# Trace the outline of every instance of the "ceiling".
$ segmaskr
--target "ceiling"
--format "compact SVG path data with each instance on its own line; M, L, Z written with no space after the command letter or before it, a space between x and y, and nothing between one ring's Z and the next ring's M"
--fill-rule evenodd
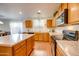
M52 17L54 12L55 12L60 4L58 3L0 3L0 20L24 20L28 18L32 18L35 19L33 18L38 17L38 13L37 15L38 10L40 10L40 17L47 18ZM19 11L21 13L22 11L22 14L19 14Z

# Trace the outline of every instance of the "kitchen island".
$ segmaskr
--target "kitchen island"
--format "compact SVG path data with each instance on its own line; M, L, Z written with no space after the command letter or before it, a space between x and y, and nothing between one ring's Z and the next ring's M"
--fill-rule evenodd
M34 42L34 34L11 34L13 35L9 35L0 37L0 56L28 56L31 52L33 50Z

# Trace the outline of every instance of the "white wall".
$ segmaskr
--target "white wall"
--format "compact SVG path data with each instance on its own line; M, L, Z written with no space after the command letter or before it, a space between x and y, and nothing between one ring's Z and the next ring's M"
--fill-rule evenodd
M0 24L0 30L5 31L10 31L9 21L5 20L7 21L2 20L0 21L3 21L4 24Z
M30 29L23 27L23 31L26 32L28 32L29 29L29 32L48 32L49 30L46 25L46 21L48 20L44 19L42 20L44 20L43 23L38 22L42 25L44 25L42 27L36 26L39 24L37 23L33 20L32 19L33 24L33 28L28 28Z
M62 33L62 31L65 30L70 30L79 31L79 25L72 25L70 26L58 27L55 29L55 32L63 34Z

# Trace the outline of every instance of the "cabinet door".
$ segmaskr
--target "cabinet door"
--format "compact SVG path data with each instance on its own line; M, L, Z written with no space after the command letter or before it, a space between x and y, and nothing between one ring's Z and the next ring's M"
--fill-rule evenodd
M52 28L52 19L48 19L50 20L47 20L47 28Z
M57 43L56 50L56 56L65 56L64 52L62 50Z
M26 56L26 45L24 45L22 46L14 52L14 55L17 56Z
M26 48L27 54L27 56L30 55L31 52L34 46L34 39L35 38L31 37L29 39L28 37L26 44L27 42L26 46L27 44L27 50Z
M27 56L30 54L31 50L31 39L27 39L27 47L26 52L27 50Z
M55 23L56 23L55 18L52 20L52 26L55 27L56 26Z
M69 3L68 6L68 19L69 25L70 23L74 23L78 21L79 21L79 3Z
M26 20L25 23L25 27L28 28L32 28L32 21L30 20Z
M44 36L43 33L40 33L39 36L39 41L44 41L44 37L43 39Z
M49 33L44 33L43 37L44 35L44 40L45 42L49 42Z
M67 9L67 5L69 4L65 3L62 3L61 6L62 11L65 9Z
M35 33L35 40L38 41L39 39L39 33Z

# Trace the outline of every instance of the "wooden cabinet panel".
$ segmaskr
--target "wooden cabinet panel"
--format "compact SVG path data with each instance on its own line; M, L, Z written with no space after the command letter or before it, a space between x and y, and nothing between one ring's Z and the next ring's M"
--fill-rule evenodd
M45 42L49 42L49 33L45 33L43 34L44 40Z
M12 56L12 49L13 48L9 47L0 46L0 56Z
M59 46L58 44L56 47L56 56L65 56L64 52L62 50Z
M49 42L49 33L39 33L41 32L35 34L35 40L40 41Z
M61 7L61 3L58 9L58 17L61 13L62 11Z
M35 33L35 40L38 41L39 39L39 34L41 33Z
M28 28L32 28L32 20L26 20L25 23L25 27Z
M52 28L52 19L48 19L50 20L47 20L47 28Z
M27 44L27 50L26 48L27 56L30 55L31 52L34 46L34 37L30 37L29 39L28 37L26 44L27 42L26 46Z
M68 20L69 24L72 23L74 23L78 21L79 23L79 3L69 3L68 6Z
M15 51L21 47L22 46L26 44L26 42L24 41L21 42L17 44L13 46L15 47L13 47Z
M23 46L19 48L19 49L14 52L14 55L17 56L26 56L26 45L23 45Z
M56 26L56 22L54 18L52 21L52 26L55 27Z
M68 7L67 8L68 4L69 3L61 3L61 9L63 12L65 8L66 10Z

